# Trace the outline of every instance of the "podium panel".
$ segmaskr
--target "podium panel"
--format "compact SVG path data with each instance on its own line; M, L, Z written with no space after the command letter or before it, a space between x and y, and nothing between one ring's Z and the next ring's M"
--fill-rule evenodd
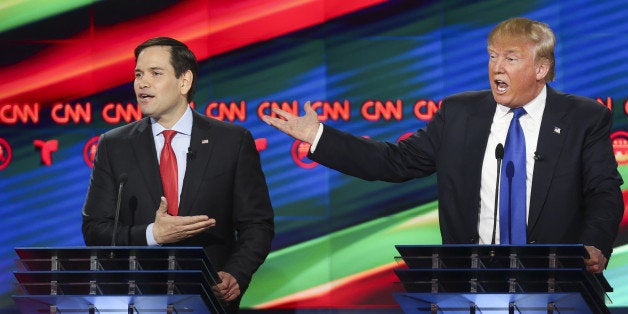
M66 313L70 312L91 313L226 313L222 304L212 292L211 287L221 281L202 247L63 247L61 248L15 248L19 258L16 262L18 270L13 273L16 280L14 285L19 294L12 296L21 313Z
M528 293L520 294L498 293L397 293L393 295L405 313L508 313L546 314L551 312L562 313L599 313L588 310L589 306L580 295L573 293Z
M589 256L583 245L525 245L521 246L507 245L396 245L404 266L395 270L401 286L405 292L395 293L394 297L406 313L435 313L448 312L471 313L493 311L512 313L570 313L610 313L605 303L607 299L606 292L613 291L603 275L586 272L585 258Z

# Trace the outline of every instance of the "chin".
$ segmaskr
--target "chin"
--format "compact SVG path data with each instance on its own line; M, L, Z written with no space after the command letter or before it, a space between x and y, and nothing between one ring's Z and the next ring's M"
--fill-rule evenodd
M507 106L508 101L509 102L508 98L503 95L497 94L497 93L493 91L493 97L497 103L502 105Z

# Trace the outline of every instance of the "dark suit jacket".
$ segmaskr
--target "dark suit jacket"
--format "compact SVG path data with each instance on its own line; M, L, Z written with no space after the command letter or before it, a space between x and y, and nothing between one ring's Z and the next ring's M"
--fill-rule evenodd
M548 86L546 105L540 129L537 150L542 159L535 162L527 231L528 243L580 243L597 247L608 257L612 251L612 247L623 213L623 201L620 187L622 180L618 172L610 140L611 114L608 109L591 99L557 92ZM496 103L490 91L462 93L445 98L440 109L426 127L397 144L378 142L344 133L326 126L314 154L309 155L311 159L341 172L367 180L379 180L398 182L437 173L440 227L443 243L479 243L478 222L482 163L495 110Z
M216 219L216 226L197 236L175 244L179 246L203 246L215 267L231 274L237 279L242 291L246 289L253 274L268 255L274 233L273 212L264 175L262 171L259 156L250 132L239 126L207 118L193 111L193 122L190 147L193 156L188 159L180 200L179 215L206 215ZM147 245L145 233L147 225L153 222L163 193L157 156L149 118L145 118L107 132L100 137L89 187L83 210L83 234L86 245L111 245L119 176L126 172L128 179L122 197L116 245L127 246L140 246Z

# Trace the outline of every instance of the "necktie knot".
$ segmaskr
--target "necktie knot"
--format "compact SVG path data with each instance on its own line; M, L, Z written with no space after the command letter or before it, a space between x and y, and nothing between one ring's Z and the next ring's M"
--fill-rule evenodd
M526 112L524 108L522 107L518 107L518 108L511 109L512 113L513 111L513 119L518 119L522 116L526 114Z
M162 133L164 137L165 141L166 144L170 144L173 137L175 136L176 132L177 131L171 130L163 130Z

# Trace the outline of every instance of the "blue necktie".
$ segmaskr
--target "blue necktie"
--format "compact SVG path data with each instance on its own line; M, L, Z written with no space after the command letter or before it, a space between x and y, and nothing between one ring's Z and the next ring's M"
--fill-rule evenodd
M513 115L509 128L505 144L500 181L500 244L526 244L526 155L525 138L520 123L519 118L527 112L521 107L512 109Z

